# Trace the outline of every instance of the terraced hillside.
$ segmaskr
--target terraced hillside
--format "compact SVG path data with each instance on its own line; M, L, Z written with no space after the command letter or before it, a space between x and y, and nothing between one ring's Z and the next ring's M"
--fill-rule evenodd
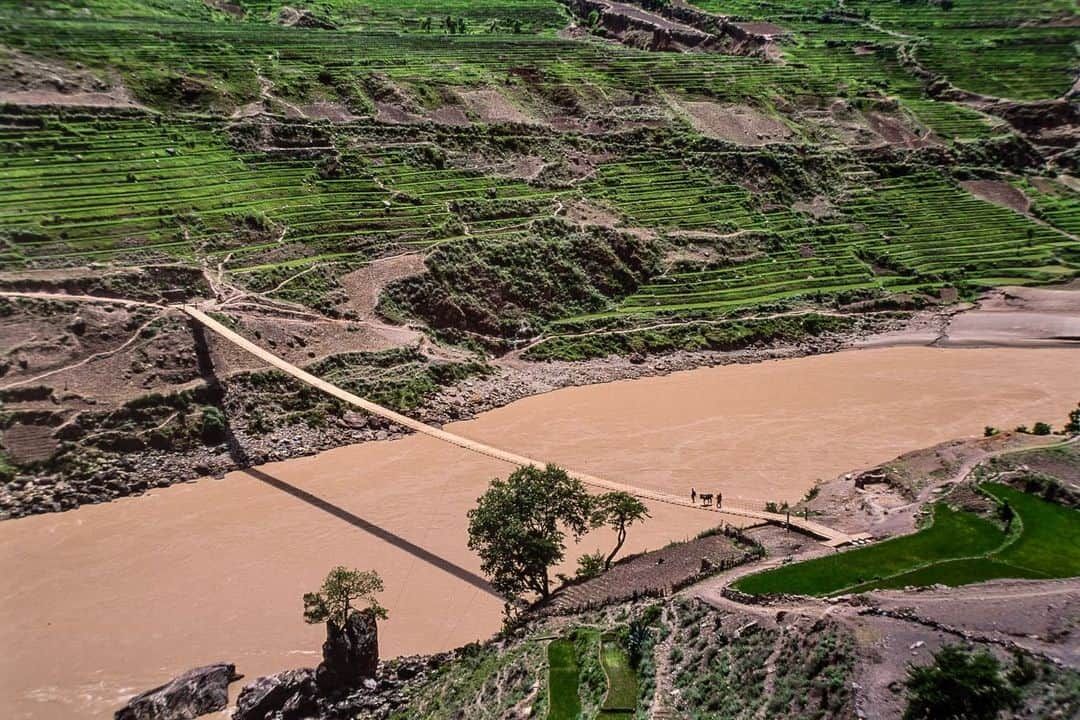
M258 0L12 0L0 8L0 291L51 294L48 299L7 296L2 304L5 477L21 497L29 477L86 481L112 471L125 446L142 443L166 454L201 452L189 468L216 471L252 457L220 458L222 433L200 431L204 407L223 413L233 434L313 433L303 447L327 446L387 431L315 399L195 336L165 305L194 299L291 360L352 378L437 422L470 410L435 402L441 388L519 360L580 359L813 342L895 322L913 309L968 297L991 285L1066 282L1080 270L1076 8L1070 1L718 0L624 3L595 0L298 1ZM90 309L58 294L118 297L147 304L137 311ZM81 490L58 502L62 507L98 496ZM229 389L243 386L256 397L241 403Z

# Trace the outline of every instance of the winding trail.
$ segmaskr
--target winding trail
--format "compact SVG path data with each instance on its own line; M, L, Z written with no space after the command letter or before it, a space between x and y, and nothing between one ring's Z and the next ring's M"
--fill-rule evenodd
M177 306L192 319L242 349L287 374L342 401L402 426L452 445L520 467L532 465L542 467L547 463L504 450L436 428L348 392L297 367L253 343L200 310L190 305ZM822 540L825 544L834 547L850 543L859 538L808 520L746 508L726 506L718 514L749 518L783 526L787 525ZM682 497L607 480L591 475L567 470L569 475L587 485L611 491L621 491L643 499L710 512L718 512L711 508L704 508Z

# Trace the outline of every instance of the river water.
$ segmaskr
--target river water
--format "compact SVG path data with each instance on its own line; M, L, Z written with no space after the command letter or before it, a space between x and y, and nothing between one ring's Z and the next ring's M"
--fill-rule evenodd
M323 629L303 624L301 598L336 564L377 569L388 587L381 599L392 615L381 627L382 656L443 650L489 636L499 626L502 603L483 588L477 559L466 550L466 512L491 478L506 475L510 467L422 436L358 445L162 490L104 505L0 523L0 718L108 718L125 698L195 665L231 661L248 677L317 663ZM910 347L853 351L801 359L702 369L662 377L567 389L529 398L450 427L461 435L611 479L675 493L722 490L726 497L797 501L816 480L886 461L906 451L981 432L984 426L1011 427L1043 420L1059 426L1080 398L1080 353L1066 349L935 349ZM708 513L658 504L646 526L631 530L627 553L690 537L719 519ZM567 553L571 558L611 540L600 533Z

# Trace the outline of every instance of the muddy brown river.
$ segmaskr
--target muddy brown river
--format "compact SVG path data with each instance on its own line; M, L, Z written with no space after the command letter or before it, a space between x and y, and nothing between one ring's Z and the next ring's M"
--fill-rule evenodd
M484 589L477 559L466 550L465 513L491 478L508 474L509 466L420 436L397 441L362 444L98 506L0 523L0 718L107 718L129 696L196 665L229 660L248 677L316 663L324 630L303 624L301 598L336 564L378 569L388 587L382 598L392 617L380 627L383 656L441 650L489 636L499 625L502 602ZM703 369L663 377L567 389L523 400L451 427L461 435L615 480L676 493L721 489L727 497L796 501L817 481L951 438L980 434L985 425L1008 427L1043 420L1059 426L1080 397L1080 353L1066 349L965 349L893 348L845 352L812 358ZM627 553L689 537L720 519L709 513L658 504L648 525L631 530ZM611 539L599 534L567 553L573 558Z

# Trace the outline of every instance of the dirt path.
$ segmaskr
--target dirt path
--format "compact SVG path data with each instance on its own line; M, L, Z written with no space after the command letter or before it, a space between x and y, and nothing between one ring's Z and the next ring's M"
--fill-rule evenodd
M1014 448L1007 448L975 454L965 459L957 470L950 475L929 483L919 491L915 500L903 505L886 509L876 506L871 496L868 496L868 502L878 522L873 525L874 535L894 536L913 532L916 528L914 513L932 498L942 487L963 482L980 464L992 458L1037 448L1065 447L1080 442L1080 435L1062 442L1051 437L1046 443L1036 443L1020 449Z
M0 291L0 297L45 300L51 300L69 302L95 302L124 305L130 307L149 307L161 310L167 309L168 306L160 304L121 298L106 297L50 292L34 292Z
M140 339L144 330L159 320L162 314L158 313L154 317L138 326L126 341L114 348L93 354L77 362L54 369L47 372L0 386L0 390L6 390L41 381L49 377L87 365L97 360L109 357L126 349Z

